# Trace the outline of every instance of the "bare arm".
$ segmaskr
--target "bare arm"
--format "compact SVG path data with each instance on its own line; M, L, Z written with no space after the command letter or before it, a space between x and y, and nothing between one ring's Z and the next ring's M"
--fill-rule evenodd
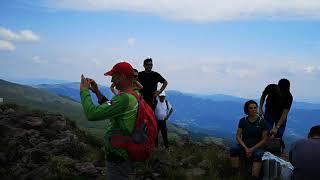
M164 83L163 82L161 89L160 87L160 92L163 92L167 86L168 84L167 80L166 82L165 80Z
M173 108L171 108L168 114L165 118L165 120L168 120L171 115L173 112Z
M243 147L245 148L243 149L247 149L247 147L243 141L241 137L242 135L242 128L238 128L237 130L236 139L239 144Z
M169 82L165 81L164 82L161 87L160 90L159 90L154 93L154 97L156 97L160 95L165 89L167 87L168 83Z
M284 109L280 119L277 124L277 127L280 127L284 122L287 118L289 111L288 109Z
M278 122L275 127L272 128L271 133L272 135L276 135L278 133L278 129L279 129L286 119L288 115L289 111L288 109L284 109L281 116L279 121Z
M263 109L266 96L262 95L260 99L259 113L259 114L263 115L264 114L264 110Z

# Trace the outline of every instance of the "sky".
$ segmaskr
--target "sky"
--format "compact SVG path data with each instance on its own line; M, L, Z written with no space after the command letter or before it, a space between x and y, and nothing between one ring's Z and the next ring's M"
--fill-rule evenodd
M320 102L320 60L320 0L240 0L236 1L226 0L201 0L197 1L187 0L141 0L137 1L123 0L0 0L0 78L6 79L15 78L44 78L74 81L79 81L81 74L94 79L102 84L110 85L110 77L103 76L104 72L112 68L115 63L122 61L128 61L139 70L143 70L143 60L149 57L153 59L154 71L158 72L169 82L168 89L191 93L212 94L224 94L250 98L259 98L265 86L270 83L277 83L280 78L288 78L291 82L291 90L295 100L313 102Z

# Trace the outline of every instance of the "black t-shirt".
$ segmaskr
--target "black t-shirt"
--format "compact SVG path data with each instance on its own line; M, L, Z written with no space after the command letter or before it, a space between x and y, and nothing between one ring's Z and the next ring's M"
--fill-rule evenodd
M141 90L141 94L145 97L153 96L153 94L156 90L157 92L157 86L158 82L163 83L166 81L159 73L152 71L149 73L142 71L143 72L139 72L138 76L138 80L141 84L143 87Z
M267 130L267 126L265 121L263 118L257 117L257 119L255 122L251 122L246 118L248 117L244 117L239 121L238 128L242 128L242 139L248 148L252 147L261 141L262 137L262 133Z
M286 109L290 110L293 100L292 94L289 92L281 92L279 86L276 84L269 84L265 89L263 92L263 96L268 96L266 100L266 109L267 109L273 112L277 112L282 113L283 110Z

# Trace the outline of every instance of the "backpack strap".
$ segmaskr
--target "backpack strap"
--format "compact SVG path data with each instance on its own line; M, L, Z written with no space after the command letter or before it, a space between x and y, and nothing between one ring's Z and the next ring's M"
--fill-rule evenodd
M169 110L169 107L167 99L166 101L165 99L167 110Z

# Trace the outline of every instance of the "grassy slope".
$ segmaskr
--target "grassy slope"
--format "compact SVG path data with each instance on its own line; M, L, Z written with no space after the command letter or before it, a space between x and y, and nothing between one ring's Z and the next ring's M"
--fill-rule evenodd
M2 97L6 103L15 103L21 105L27 106L31 108L38 109L50 112L59 113L65 115L71 119L75 120L79 126L84 127L91 127L100 128L104 126L104 122L88 122L85 117L83 111L81 104L77 102L39 89L13 83L5 81L0 79L0 97Z

